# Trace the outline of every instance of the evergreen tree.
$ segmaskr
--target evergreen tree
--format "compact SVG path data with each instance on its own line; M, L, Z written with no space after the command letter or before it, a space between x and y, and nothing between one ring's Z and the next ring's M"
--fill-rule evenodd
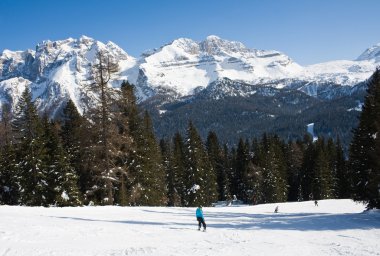
M16 153L13 144L8 144L1 147L0 152L0 204L4 204L13 205L17 204L19 201L19 181L17 178L18 173L18 169L16 165Z
M98 51L96 54L96 63L92 66L91 87L98 95L96 107L92 110L93 112L91 119L93 123L92 131L96 133L95 137L97 142L93 147L96 163L94 170L97 173L96 176L98 184L97 189L100 190L101 200L102 204L114 204L115 183L117 182L117 168L115 165L117 150L114 143L117 132L117 128L115 122L115 117L113 113L115 108L114 92L108 84L114 73L118 71L118 65L106 51Z
M334 198L333 187L334 189L333 176L332 171L329 159L328 151L323 138L319 137L316 144L315 161L313 175L314 173L313 186L313 195L315 200L327 199Z
M90 127L86 119L80 115L73 101L69 100L63 110L63 114L61 120L61 128L60 135L62 139L62 145L65 152L67 152L67 157L71 167L74 168L75 173L78 178L78 186L81 193L85 195L86 191L89 191L94 184L92 175L91 174L91 169L86 165L87 161L92 158L89 155L89 146L92 142L90 140L91 138L86 130Z
M210 205L217 200L217 189L216 176L214 170L213 170L202 142L201 138L193 124L190 121L187 132L187 139L185 145L185 158L186 166L185 175L187 179L186 182L186 192L187 194L185 202L186 206Z
M301 185L299 191L299 197L300 199L302 194L302 200L313 200L314 198L313 192L314 172L315 168L314 167L316 159L315 160L316 153L315 146L313 142L312 143L312 139L309 135L305 135L303 143L305 147L302 166L300 176L300 181Z
M350 165L353 182L352 186L354 200L366 202L368 208L380 208L380 135L380 69L378 68L369 80L367 93L361 115L360 115L358 127L354 131L353 140L350 149Z
M255 204L264 202L263 187L263 169L260 165L260 147L261 147L259 142L255 137L252 142L251 150L253 152L251 164L252 162L251 173L249 176L251 176L253 192L252 199L252 204Z
M247 204L250 198L248 191L249 189L248 180L248 176L250 164L249 145L246 141L245 143L242 139L240 139L238 145L236 153L235 167L234 170L235 174L234 177L234 181L236 188L237 188L236 193L237 198L241 200Z
M336 187L337 197L342 199L345 198L350 198L350 193L351 189L350 187L351 181L351 177L349 176L347 163L341 143L339 137L337 138L336 149L336 176L337 180Z
M262 191L263 199L265 203L281 202L286 201L287 197L286 167L284 152L280 141L277 137L273 137L269 138L264 134L261 146L259 152L259 162L262 169Z
M228 190L228 183L225 163L226 159L225 154L229 152L224 152L224 156L220 147L219 142L217 136L215 132L210 131L207 138L206 146L210 162L213 169L216 173L217 180L218 200L223 201L227 199L229 193Z
M221 159L223 167L223 171L219 177L217 182L218 182L220 190L219 190L221 194L220 198L224 200L231 200L231 194L230 190L231 184L229 178L231 171L232 173L231 162L231 157L230 157L228 148L226 144L224 144L222 152L222 159Z
M18 170L16 167L16 154L14 146L12 142L11 120L11 116L10 109L8 105L3 105L1 113L2 113L0 127L0 188L0 204L4 204L13 205L18 203L19 197L19 186L17 178Z
M186 191L187 179L185 169L185 148L182 136L178 132L174 135L173 142L173 149L171 161L172 174L173 186L173 192L178 194L180 198L180 205L185 207L187 195Z
M119 101L119 105L121 110L123 114L127 119L128 127L127 127L130 133L133 138L139 138L138 134L140 127L141 123L141 119L139 115L139 110L137 106L137 100L135 94L135 87L127 81L123 81L121 85L121 96Z
M239 177L238 179L236 171L237 161L237 151L235 147L232 147L229 158L229 169L227 173L227 175L229 182L229 189L231 196L236 197L239 190L238 189Z
M178 178L172 165L172 154L170 146L170 142L164 139L163 138L160 142L160 146L162 154L163 164L166 176L167 195L168 201L167 205L170 206L180 206L181 204L181 200L177 187Z
M289 186L288 201L302 201L302 194L299 193L302 188L301 181L301 175L302 167L304 152L301 142L289 142L286 150L287 174L287 182Z
M331 178L331 193L330 198L337 198L338 190L338 183L337 174L338 170L337 169L338 165L337 160L337 147L335 143L332 138L328 138L327 143L326 151L327 153L327 157L329 162L329 166Z
M59 130L56 123L49 121L47 117L43 117L44 139L46 144L47 166L47 179L49 186L46 200L50 204L55 204L58 206L76 206L81 204L80 194L77 183L78 179L77 175L74 169L70 164L68 154L64 151L61 140L59 136Z
M117 175L118 185L116 191L116 196L118 204L122 205L126 205L130 204L130 199L129 192L131 182L127 179L130 175L132 178L132 172L129 163L134 161L131 156L136 155L137 145L139 141L141 121L138 116L137 102L134 93L134 86L127 81L123 81L120 88L120 94L117 102L116 123L118 131L116 142L117 146L116 146L118 154L116 154L117 159L116 163L117 167Z
M49 185L47 180L46 151L46 143L43 139L43 132L41 122L36 109L32 101L32 95L27 87L21 96L17 106L15 118L12 124L13 130L16 136L17 158L16 156L17 161L16 165L19 171L18 180L19 178L21 203L23 204L36 206L47 205L47 193L49 189Z
M165 171L162 164L162 158L160 150L154 134L150 117L147 111L145 113L141 127L141 133L139 136L137 143L137 149L135 152L131 171L133 172L132 191L132 204L137 205L148 205L152 206L163 205L167 204L165 177Z

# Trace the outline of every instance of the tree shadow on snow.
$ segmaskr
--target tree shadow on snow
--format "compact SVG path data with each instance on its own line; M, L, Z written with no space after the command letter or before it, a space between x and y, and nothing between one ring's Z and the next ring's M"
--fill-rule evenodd
M376 214L356 213L339 214L321 213L315 213L263 214L231 213L214 213L205 213L205 218L208 228L215 229L250 230L258 230L262 229L269 230L290 230L309 231L342 230L353 230L357 229L361 230L376 229L380 229L380 215ZM125 220L108 220L84 218L56 216L48 216L53 218L66 219L81 221L102 222L136 225L142 225L169 226L169 229L192 229L198 224L192 215L187 214L164 212L159 212L171 215L189 215L189 220L182 222L176 222L170 221L170 216L163 221Z
M278 214L253 214L225 213L221 214L217 213L210 213L207 218L213 223L209 225L210 227L232 229L251 229L255 230L260 229L285 230L314 231L337 230L343 230L358 229L363 230L380 228L380 215L371 215L364 213L351 213L341 214L319 213L300 213ZM231 219L231 223L218 223L220 219Z
M160 226L164 225L168 225L169 223L162 222L146 221L141 221L129 220L131 221L123 220L117 220L93 219L85 218L73 217L55 216L49 216L47 217L62 219L66 219L79 221L96 222L116 223L126 224L141 225L156 225Z

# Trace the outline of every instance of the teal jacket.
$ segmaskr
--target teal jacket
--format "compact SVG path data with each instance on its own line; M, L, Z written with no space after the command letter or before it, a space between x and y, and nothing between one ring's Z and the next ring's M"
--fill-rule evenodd
M203 212L201 208L197 208L196 211L196 217L205 218L203 216Z

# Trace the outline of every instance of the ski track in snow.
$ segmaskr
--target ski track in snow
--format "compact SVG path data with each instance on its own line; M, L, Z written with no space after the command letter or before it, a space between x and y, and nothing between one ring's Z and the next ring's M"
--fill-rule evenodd
M348 200L319 200L319 206L315 207L313 202L271 204L250 206L203 208L207 225L207 232L198 231L195 216L195 208L143 207L79 207L57 208L0 206L0 256L38 256L42 255L61 256L101 256L152 255L158 256L183 255L236 255L243 256L253 255L257 256L264 255L340 255L359 256L380 255L380 211L364 212L364 206ZM279 206L279 213L273 213L275 206Z

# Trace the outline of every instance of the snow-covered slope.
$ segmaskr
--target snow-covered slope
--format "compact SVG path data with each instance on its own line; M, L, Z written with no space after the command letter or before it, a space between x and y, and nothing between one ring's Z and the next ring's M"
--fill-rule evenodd
M207 225L207 232L198 232L195 216L195 208L154 207L80 207L54 208L9 206L0 206L0 255L13 256L30 256L45 255L68 256L153 255L159 256L178 255L185 256L204 255L245 256L258 255L308 256L331 255L351 255L359 256L380 255L380 212L363 212L364 206L348 200L323 200L317 208L313 202L285 203L251 206L204 208L204 214ZM273 213L275 206L279 206L279 213Z
M347 60L333 61L304 67L296 63L283 53L276 51L249 49L239 42L225 40L215 36L209 36L204 41L198 42L185 38L181 38L157 49L145 53L138 59L128 55L125 51L112 42L103 43L85 36L78 39L69 39L57 41L45 41L37 45L35 51L31 50L13 52L5 49L0 56L0 103L10 103L14 106L25 84L30 87L39 109L43 111L49 111L52 115L62 107L68 98L72 99L82 114L93 102L96 96L86 88L91 67L94 62L95 54L99 49L108 52L119 63L119 71L112 79L110 85L117 88L124 79L136 85L137 96L141 100L145 100L158 93L169 94L174 98L196 94L209 86L220 95L224 93L231 95L231 90L219 82L227 79L249 85L256 86L261 86L299 90L315 98L322 94L325 99L332 98L343 93L349 93L352 86L369 78L375 69L380 63L380 43L368 49L355 60L351 61ZM241 93L233 87L234 95L251 95L250 88L243 88ZM341 90L345 86L348 90ZM19 80L21 85L16 86Z

